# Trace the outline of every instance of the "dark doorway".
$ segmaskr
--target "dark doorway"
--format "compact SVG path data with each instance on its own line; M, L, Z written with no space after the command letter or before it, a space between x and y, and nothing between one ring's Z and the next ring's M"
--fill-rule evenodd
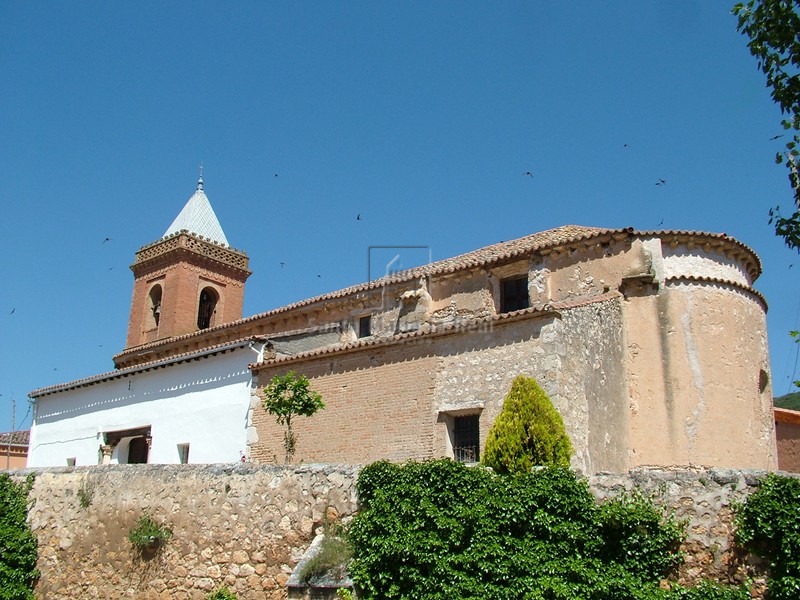
M128 464L146 464L148 461L148 455L149 451L147 441L145 437L137 437L130 440L128 454Z

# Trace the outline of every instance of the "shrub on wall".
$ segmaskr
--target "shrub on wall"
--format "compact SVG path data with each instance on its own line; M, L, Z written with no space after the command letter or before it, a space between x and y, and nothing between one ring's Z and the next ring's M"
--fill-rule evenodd
M33 484L33 475L29 476L25 483L15 483L5 472L0 477L0 600L33 600L32 588L39 574L35 567L37 558L37 543L27 523L28 494Z
M205 600L237 600L237 596L227 588L228 587L223 586L207 596Z
M160 548L172 535L172 529L165 525L161 525L156 522L148 515L142 515L137 522L136 526L131 529L128 536L129 541L137 551L142 552L148 551L153 552Z
M800 479L769 474L756 492L750 495L746 503L738 507L736 513L736 541L746 549L768 560L770 568L770 579L768 583L770 598L778 600L792 600L800 598Z
M483 463L499 473L527 473L536 465L568 467L574 450L566 433L562 419L549 398L533 378L518 376L513 382L502 409L489 432L483 457Z
M481 468L470 468L449 460L397 465L382 461L363 468L357 483L362 507L348 530L355 554L349 570L361 598L449 600L453 599L514 600L530 598L675 599L679 598L731 600L749 598L747 591L706 583L696 589L660 589L659 582L682 558L679 550L684 528L642 496L629 496L598 506L585 483L565 468L547 468L513 477L503 477Z

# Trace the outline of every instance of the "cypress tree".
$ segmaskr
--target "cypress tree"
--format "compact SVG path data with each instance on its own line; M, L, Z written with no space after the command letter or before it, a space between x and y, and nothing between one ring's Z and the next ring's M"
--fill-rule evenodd
M519 375L513 382L502 409L489 432L483 457L483 463L499 473L528 473L533 466L542 465L568 468L573 450L572 444L566 433L562 419L549 398L534 379Z

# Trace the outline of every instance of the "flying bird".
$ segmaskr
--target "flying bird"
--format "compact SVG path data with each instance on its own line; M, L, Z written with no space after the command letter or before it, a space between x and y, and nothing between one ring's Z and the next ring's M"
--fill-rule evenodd
M783 137L783 134L778 134L780 135L776 135L768 139L771 140L769 141L776 140Z
M276 174L275 172L274 177L277 178L278 176L277 172Z
M12 309L10 313L9 313L10 315L15 313L15 309L16 311L15 307L13 308Z
M108 242L112 240L112 238L108 237L106 237L103 241L102 243L104 243Z
M362 220L361 217L360 213L359 213L356 218L356 220L360 220L358 221Z
M663 225L664 221L664 219L663 219L659 222L658 227L659 227Z
M317 278L321 278L321 275L319 274L316 275Z
M660 178L656 184L654 185L658 186L662 186L666 185L667 181L663 179Z
M626 143L624 143L623 146L625 148L629 148L629 145Z
M531 176L529 177L533 178L533 176L532 172L528 171L527 171L523 174L526 176Z
M285 262L280 262L281 269L282 268L286 267L285 266Z

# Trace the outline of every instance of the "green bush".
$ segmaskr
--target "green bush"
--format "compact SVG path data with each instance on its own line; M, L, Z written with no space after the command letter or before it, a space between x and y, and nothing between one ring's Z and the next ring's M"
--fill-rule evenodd
M237 600L237 596L232 592L228 590L228 588L223 586L207 596L206 600Z
M348 564L352 556L352 551L350 543L343 531L327 530L322 540L318 553L307 561L299 575L302 581L307 582L315 577L326 574L339 579L346 575Z
M37 543L27 522L28 502L28 494L33 484L33 475L29 476L25 484L13 482L8 474L2 473L0 477L0 600L33 600L32 588L40 573L36 570L37 550Z
M746 549L768 560L770 568L770 579L768 583L770 598L776 600L800 598L800 479L770 474L764 480L757 491L750 495L746 503L736 509L736 541Z
M499 473L528 473L533 466L541 465L559 467L569 467L573 447L566 433L562 419L547 395L534 380L520 375L513 382L502 409L489 432L483 457L483 463Z
M355 552L350 571L361 598L450 600L455 599L604 598L613 599L690 598L681 587L671 591L659 590L659 581L682 559L678 548L683 536L682 527L639 495L597 505L586 483L564 468L548 468L509 478L478 468L472 468L447 460L399 465L379 461L363 469L358 479L358 492L362 507L348 531Z
M129 533L128 538L130 542L137 550L141 551L160 548L172 535L172 530L168 527L157 523L148 515L144 515L139 518L136 526Z
M637 491L633 491L603 502L598 506L597 519L602 539L602 554L627 569L637 570L650 579L656 579L671 568L675 562L675 552L683 537L684 523L679 523L672 517L665 519L661 511L657 509L650 500Z

